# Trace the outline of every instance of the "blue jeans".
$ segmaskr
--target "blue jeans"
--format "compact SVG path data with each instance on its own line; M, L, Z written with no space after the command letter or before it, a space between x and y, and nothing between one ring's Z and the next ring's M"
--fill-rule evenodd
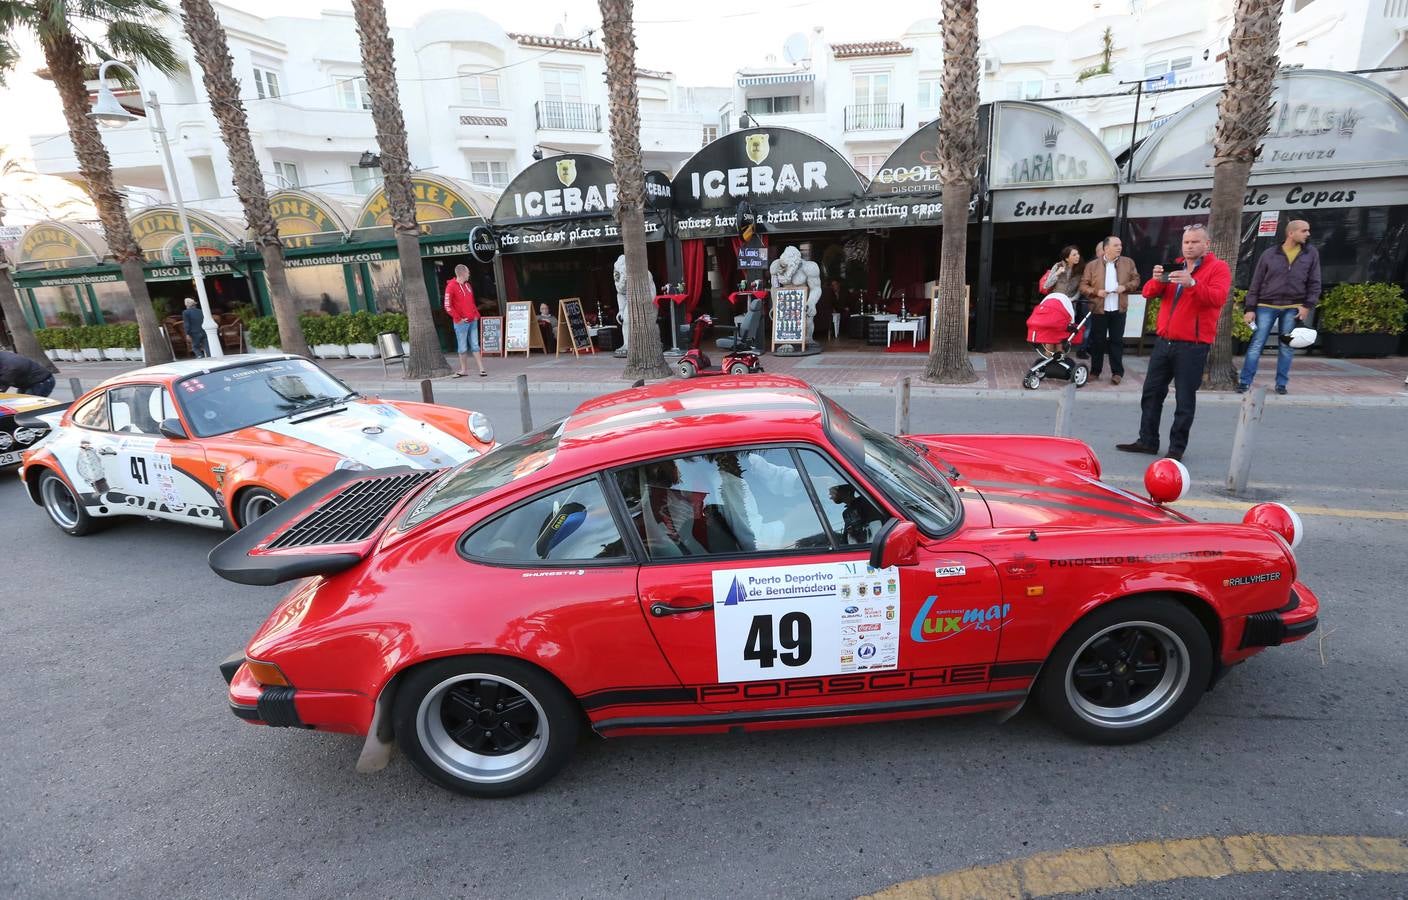
M1270 335L1273 323L1279 322L1278 331L1279 335L1287 335L1294 327L1297 311L1295 307L1284 309L1274 309L1259 305L1255 310L1256 320L1254 333L1249 343L1240 376L1240 383L1250 386L1256 375L1262 351ZM1278 342L1277 366L1275 383L1279 388L1287 385L1294 352L1288 344Z
M29 395L46 397L50 396L56 385L56 381L53 375L50 375L40 381L25 387L16 386L14 390Z
M454 322L454 329L457 341L458 354L480 353L480 323L479 318L465 322Z

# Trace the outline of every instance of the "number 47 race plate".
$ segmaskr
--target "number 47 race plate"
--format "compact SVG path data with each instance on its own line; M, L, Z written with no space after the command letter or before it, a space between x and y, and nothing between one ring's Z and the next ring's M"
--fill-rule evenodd
M901 618L898 568L872 569L864 559L842 562L713 571L713 592L718 682L723 683L897 668Z

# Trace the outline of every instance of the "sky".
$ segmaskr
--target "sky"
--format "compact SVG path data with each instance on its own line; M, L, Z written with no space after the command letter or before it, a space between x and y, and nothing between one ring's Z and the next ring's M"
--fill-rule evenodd
M782 59L782 45L789 35L823 26L825 39L830 43L897 38L915 21L940 15L941 0L685 0L636 0L635 9L639 67L675 72L681 84L696 86L729 86L734 72L741 67L764 64L770 54ZM529 0L517 3L485 0L385 0L392 27L409 25L426 12L454 7L474 11L500 23L507 31L550 34L558 23L569 37L590 28L599 30L600 17L596 0ZM29 134L61 132L65 125L53 85L32 75L43 64L38 49L29 44L19 69L7 76L7 86L0 89L0 147L24 157L29 154ZM1091 17L1111 12L1126 0L982 0L979 11L981 32L986 36L1031 23L1067 31ZM262 16L284 15L314 17L323 9L350 9L350 0L237 0L240 9Z

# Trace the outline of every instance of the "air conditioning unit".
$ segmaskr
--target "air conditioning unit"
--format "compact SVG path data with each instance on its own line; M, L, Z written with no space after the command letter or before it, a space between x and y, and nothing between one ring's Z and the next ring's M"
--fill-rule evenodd
M995 57L986 56L982 58L982 67L984 74L994 74L998 71L1000 63Z

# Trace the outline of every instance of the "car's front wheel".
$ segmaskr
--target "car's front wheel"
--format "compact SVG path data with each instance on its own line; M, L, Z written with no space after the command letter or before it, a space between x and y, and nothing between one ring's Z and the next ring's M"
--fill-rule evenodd
M518 660L482 656L447 659L413 670L397 692L394 720L396 740L416 768L429 779L458 793L487 798L507 797L535 789L555 775L569 760L580 732L580 712L572 696L560 683L539 669Z
M242 492L239 496L236 514L238 527L245 527L274 509L283 500L278 495L264 488L251 488Z
M97 529L99 522L87 512L82 502L64 480L57 474L49 470L45 469L39 477L38 490L43 507L55 525L67 534L74 536L86 535Z
M1094 611L1071 628L1059 642L1045 665L1037 692L1040 706L1052 723L1076 737L1100 743L1129 743L1149 738L1176 724L1196 705L1209 684L1213 662L1211 640L1203 625L1187 608L1170 598L1144 597L1114 603Z

